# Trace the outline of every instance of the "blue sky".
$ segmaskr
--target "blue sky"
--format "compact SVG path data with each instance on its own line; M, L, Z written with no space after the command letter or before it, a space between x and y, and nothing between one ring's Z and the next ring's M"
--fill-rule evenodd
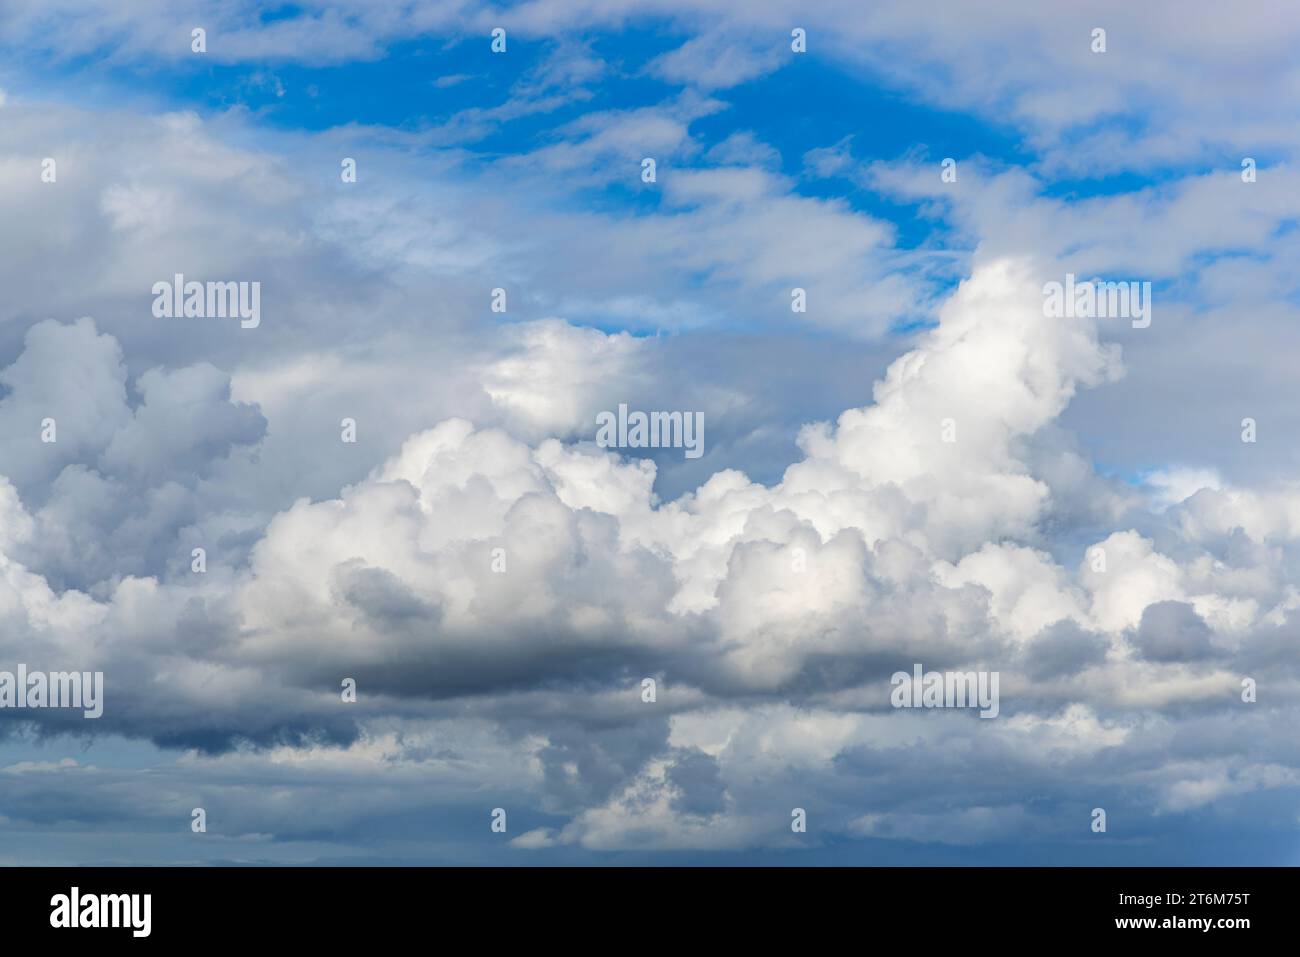
M989 6L756 2L740 13L689 0L588 4L144 3L20 1L0 14L0 521L0 666L104 671L108 698L102 720L0 709L0 823L7 863L1295 864L1300 755L1293 741L1300 558L1297 200L1294 51L1300 20L1165 3L1057 9L1009 0ZM999 717L890 706L891 674L913 666L1002 675ZM197 281L260 283L261 324L156 317L151 288L178 273ZM1046 315L1042 287L1069 274L1151 285L1152 322ZM704 423L702 452L600 445L595 417L619 407L689 413ZM193 808L206 808L208 832L190 831ZM490 51L494 26L507 29L507 52Z

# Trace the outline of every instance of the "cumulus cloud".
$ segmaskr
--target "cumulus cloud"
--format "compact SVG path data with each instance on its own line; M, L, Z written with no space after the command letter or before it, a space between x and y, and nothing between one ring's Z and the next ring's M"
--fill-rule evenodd
M120 702L102 729L217 751L236 742L342 747L369 738L385 713L431 722L471 705L539 769L537 779L517 782L571 823L528 832L519 847L745 847L775 839L780 828L760 823L759 795L740 780L756 759L735 736L758 720L774 735L794 734L797 712L749 709L748 700L803 702L829 724L828 748L807 753L817 776L831 775L839 754L889 754L880 737L890 672L913 661L1003 670L1009 720L988 731L940 727L1005 757L1028 734L1049 766L1057 755L1125 746L1133 709L1183 708L1207 695L1225 702L1233 684L1213 664L1214 635L1247 642L1267 603L1285 602L1279 583L1219 576L1197 566L1191 541L1179 562L1130 529L1103 538L1104 570L1079 554L1075 568L1032 546L1057 494L1026 451L1081 387L1103 383L1119 366L1088 324L1047 323L1021 290L1035 281L1026 263L999 262L974 275L944 307L940 325L894 363L875 389L875 402L803 433L803 457L772 487L726 470L675 501L656 500L653 463L548 438L533 446L503 431L454 418L409 438L398 453L336 498L299 501L270 520L243 568L215 576L129 577L96 594L52 590L47 579L6 557L10 632L32 658L73 654L91 635L96 653L76 652L81 667L105 669ZM71 332L96 353L122 412L118 426L75 452L95 465L65 465L51 504L32 516L8 483L5 553L41 563L32 530L63 527L65 557L103 539L90 518L109 507L104 474L166 488L261 435L260 415L230 402L229 381L208 366L143 374L138 408L129 408L116 345L86 323L33 329L36 359L45 338ZM1024 809L977 802L947 822L908 810L850 814L847 806L823 807L849 835L980 842L1023 822ZM734 699L738 726L723 746L675 743L691 712ZM526 330L546 355L570 340L598 354L618 344L553 323ZM573 414L519 398L526 428L565 425ZM530 380L507 360L497 366L497 401ZM1122 675L1131 654L1151 663L1136 701ZM342 677L355 678L366 703L348 712L336 693ZM636 694L643 674L664 682L661 700L648 706ZM790 753L784 751L771 786L794 790ZM834 726L841 708L874 718ZM592 714L592 694L609 697L612 711Z

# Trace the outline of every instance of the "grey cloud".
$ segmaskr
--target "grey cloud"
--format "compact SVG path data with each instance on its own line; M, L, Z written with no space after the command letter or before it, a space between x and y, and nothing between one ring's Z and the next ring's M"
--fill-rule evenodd
M685 750L678 755L668 771L668 779L677 791L673 799L673 806L685 814L713 815L726 809L726 786L721 776L721 768L716 758L697 748Z
M1143 611L1141 623L1133 638L1134 643L1144 657L1153 661L1184 661L1205 658L1213 653L1210 629L1189 604L1175 601L1165 601L1150 605Z

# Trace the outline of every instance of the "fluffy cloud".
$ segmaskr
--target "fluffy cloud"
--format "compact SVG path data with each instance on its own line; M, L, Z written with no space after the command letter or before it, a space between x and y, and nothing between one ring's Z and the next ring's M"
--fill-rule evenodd
M505 432L453 418L408 439L397 454L334 499L299 501L273 518L248 554L248 566L204 577L124 578L98 595L54 589L12 557L4 559L12 651L108 672L115 703L101 729L215 750L244 741L356 749L392 714L427 724L472 708L540 772L514 782L571 823L527 832L517 847L743 847L783 840L749 774L800 806L811 802L845 834L978 843L1009 827L1056 828L1018 806L1010 792L982 795L952 821L920 811L855 812L852 803L798 791L795 754L806 752L813 779L831 781L844 755L891 766L883 721L906 724L932 748L950 734L1042 773L1063 755L1129 747L1137 712L1228 703L1237 682L1214 663L1215 644L1249 649L1266 625L1260 610L1287 602L1279 579L1215 574L1189 539L1174 560L1131 529L1101 539L1105 570L1080 555L1075 569L1028 545L1054 510L1052 483L1032 472L1030 448L1081 385L1102 383L1118 366L1088 324L1044 320L1024 291L1035 279L1024 263L990 265L956 291L937 326L876 385L876 403L804 432L804 457L771 487L725 471L676 501L657 501L652 463L550 438L532 446ZM52 502L33 517L6 483L4 552L40 565L56 536L32 531L64 528L63 554L80 554L105 535L85 532L102 473L165 488L260 435L257 412L230 404L228 382L209 367L144 373L139 407L129 408L116 345L87 324L38 326L17 368L29 370L46 338L71 334L97 353L123 410L116 428L73 450L96 465L66 464ZM913 661L1002 671L1005 722L924 726L887 710L888 673ZM723 742L689 737L705 714L733 699L735 728ZM529 333L602 355L610 343L551 323ZM741 742L758 734L801 739L775 763ZM354 677L362 693L353 711L337 695L341 678ZM651 674L662 684L657 702L641 702L638 680ZM779 702L804 703L817 723L800 728L801 718ZM497 368L502 382L526 381L507 360ZM1267 549L1241 556L1246 563L1276 560ZM1135 753L1132 774L1159 768ZM956 420L955 441L945 441L943 418ZM398 763L425 763L402 745ZM30 400L15 387L13 409Z

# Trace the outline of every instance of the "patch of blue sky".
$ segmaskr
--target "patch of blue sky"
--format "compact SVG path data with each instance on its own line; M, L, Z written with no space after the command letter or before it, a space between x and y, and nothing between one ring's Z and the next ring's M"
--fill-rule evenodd
M992 125L965 114L935 109L848 74L816 58L792 57L792 62L773 73L725 92L730 109L697 121L694 128L707 138L720 140L734 132L746 129L780 153L782 173L798 179L801 195L842 198L856 210L893 222L899 227L899 244L905 248L921 245L941 225L916 215L920 204L900 203L840 177L804 176L804 156L809 150L833 147L848 138L852 160L859 164L919 157L934 162L936 178L943 157L961 160L978 154L1010 165L1034 162L1013 129Z
M106 66L94 55L63 61L55 72L33 73L35 61L18 64L28 83L46 89L75 88L80 99L90 89L164 101L162 107L207 112L243 107L263 122L283 129L317 131L350 124L419 130L442 124L463 111L506 106L516 97L516 86L558 51L555 42L512 37L506 55L491 53L489 36L420 37L390 44L381 58L321 66L290 62L222 64L217 58L196 56L160 61L154 67ZM787 64L750 82L709 94L728 106L693 123L690 131L705 147L694 158L666 157L668 163L701 163L703 153L735 132L747 132L777 150L781 171L796 180L801 195L844 198L853 208L895 223L904 248L924 243L940 225L916 215L916 205L900 203L838 178L803 177L803 154L850 137L855 161L895 160L907 155L962 158L980 154L1017 165L1034 161L1013 131L960 113L935 109L895 94L868 79L852 76L818 58L793 56ZM645 25L568 41L571 48L601 59L606 69L585 94L561 87L555 106L535 111L523 109L468 145L491 156L525 152L551 140L558 128L590 112L633 109L665 103L680 88L649 75L645 69L655 58L676 48L686 37ZM292 3L263 11L262 20L289 19L299 10ZM629 191L623 196L637 203L653 203L648 191Z
M456 42L432 41L426 38L392 44L382 59L321 66L293 63L196 65L186 70L184 61L168 86L176 99L200 109L218 110L240 105L258 113L267 123L285 129L318 131L351 124L420 131L467 109L488 107L508 102L512 85L540 60L542 50L517 45L506 55L492 55L486 38Z
M391 43L379 58L323 66L285 62L222 64L216 58L184 57L149 68L95 65L90 58L64 63L58 75L35 78L40 85L73 88L83 101L88 88L156 101L159 107L212 113L240 107L253 113L260 125L287 132L314 132L351 125L421 132L435 130L469 111L483 120L461 143L431 136L430 149L449 144L464 148L464 162L472 166L526 153L564 139L567 125L589 114L670 104L683 88L651 75L648 65L689 38L645 22L616 32L572 37L564 45L512 35L505 55L492 53L488 35L429 36ZM693 121L689 130L698 148L676 156L658 156L660 183L676 169L712 165L707 151L735 134L747 134L773 151L776 167L799 196L844 202L849 209L891 224L897 250L948 250L952 234L940 204L902 201L870 188L855 172L874 162L917 161L934 163L937 178L941 159L982 157L996 164L1034 166L1038 158L1012 128L959 112L938 109L892 91L871 76L847 73L820 58L791 55L781 67L733 87L706 94L725 106ZM603 214L634 216L662 210L663 189L641 182L638 168L629 168L627 178L610 182L598 180L557 191L557 199ZM579 89L567 84L538 90L538 77L557 57L595 57L602 62L599 80ZM843 145L849 166L827 177L806 169L807 152ZM936 296L951 290L960 279L960 269L926 266ZM1145 182L1128 176L1090 184L1070 181L1071 194ZM902 316L892 332L906 336L932 323L931 316ZM263 20L290 19L298 9L290 4L264 11Z
M181 750L163 749L148 741L124 738L116 735L104 736L49 735L40 736L24 731L17 731L0 738L0 769L22 764L56 764L70 759L81 765L93 765L118 768L142 769L173 762L183 754Z

